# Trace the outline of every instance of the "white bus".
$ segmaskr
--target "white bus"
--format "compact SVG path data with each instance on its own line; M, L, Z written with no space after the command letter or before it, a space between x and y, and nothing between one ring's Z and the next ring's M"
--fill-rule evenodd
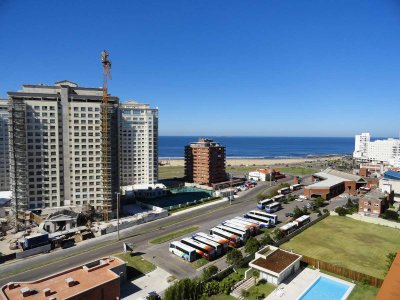
M301 227L306 224L310 222L311 220L309 215L304 215L294 220L293 222L296 223L298 227Z
M255 236L254 227L251 226L246 224L242 224L234 220L228 220L222 223L222 224L226 226L231 227L236 229L241 230L246 232L248 236Z
M265 207L265 211L268 213L272 213L278 211L280 208L281 210L281 204L279 202L275 202L271 204L270 204Z
M241 243L240 240L239 236L236 235L226 231L222 230L218 228L214 227L215 228L210 229L210 234L214 236L216 236L229 240L229 242L230 246L235 247L239 247Z
M291 191L289 187L285 187L283 188L282 188L277 191L279 193L277 194L285 195L290 193Z
M257 208L262 210L265 209L265 206L274 202L274 200L272 199L263 199L265 200L260 200L257 205Z
M229 240L216 235L211 235L201 232L199 232L194 235L197 236L205 238L209 240L220 244L222 248L222 253L224 253L228 251L229 245Z
M293 191L300 190L302 188L302 184L295 184L290 186L290 190Z
M282 201L286 199L286 196L284 195L278 195L276 196L275 196L272 198L274 202L278 202Z
M285 235L287 235L295 231L298 227L297 228L297 223L293 222L289 222L291 223L288 223L284 225L279 228Z
M241 242L242 243L244 244L247 240L249 236L248 235L246 231L239 230L234 228L223 225L217 225L216 227L225 231L229 232L238 236Z
M220 256L223 252L223 246L219 243L197 235L193 235L192 238L194 240L200 242L213 248L215 253L215 256Z
M277 215L272 214L261 211L253 210L247 213L247 215L251 217L253 216L257 216L264 217L269 219L272 225L276 225L278 223L278 219Z
M235 217L235 218L231 220L234 220L242 224L249 225L253 227L256 234L259 232L260 226L259 222L250 221L250 220L243 218L239 217Z
M169 251L187 261L191 262L197 259L197 254L196 249L193 248L182 243L178 241L174 241L169 244Z
M197 254L208 260L212 260L214 259L216 254L214 249L213 247L195 240L191 238L183 238L181 241L181 243L185 244L195 249L196 249Z

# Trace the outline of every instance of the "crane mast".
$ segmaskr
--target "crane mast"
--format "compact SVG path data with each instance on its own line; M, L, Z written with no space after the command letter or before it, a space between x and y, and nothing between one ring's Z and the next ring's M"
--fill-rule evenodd
M110 129L109 118L109 106L108 83L108 78L112 79L110 72L111 66L111 62L108 57L109 55L105 49L101 54L101 58L103 67L103 81L102 112L102 173L103 195L103 208L102 206L103 220L108 221L111 210L111 181L110 150L109 133Z

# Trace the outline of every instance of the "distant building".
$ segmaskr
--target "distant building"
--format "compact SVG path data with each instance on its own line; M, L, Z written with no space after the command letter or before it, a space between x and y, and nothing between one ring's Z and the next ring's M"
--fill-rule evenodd
M384 166L383 164L365 163L361 163L360 166L359 170L358 175L365 177L375 176L376 177L380 176L384 171Z
M8 92L10 108L9 122L10 130L10 151L12 155L10 161L10 168L12 199L14 206L19 210L70 205L75 206L90 205L100 210L107 206L115 197L115 193L118 189L118 139L117 106L119 101L117 97L109 96L109 129L108 133L110 143L108 151L108 159L110 163L110 168L103 168L102 143L102 100L103 90L99 88L92 88L80 87L71 81L60 81L51 86L45 85L23 85L22 91ZM105 189L105 184L103 178L105 171L109 173L109 189Z
M258 170L250 172L249 171L248 178L250 180L261 181L265 181L270 180L270 175L272 180L284 178L286 176L285 175L274 169L258 169Z
M9 159L9 142L8 138L9 134L8 119L8 104L7 100L0 100L0 191L10 191L10 179L9 168L10 164Z
M359 199L359 208L358 212L363 215L367 216L378 217L386 210L393 201L393 193L387 194L378 189L374 189L376 190L372 190Z
M146 184L150 185L156 183L158 179L158 109L150 108L148 104L140 104L134 101L129 101L120 105L119 114L120 112L120 126L119 124L120 144L119 156L120 164L120 182L121 186L128 186L138 184Z
M370 133L364 133L355 136L355 149L353 154L353 158L361 162L369 162L384 163L394 165L398 165L400 158L400 140L391 138L385 140L381 140L371 141Z
M185 147L185 176L187 181L207 185L213 185L211 184L225 181L227 178L225 170L225 147L217 143L210 139L199 139L199 141L190 144Z
M328 200L341 194L345 192L349 194L353 195L357 194L359 188L366 185L367 181L360 176L347 173L335 170L329 168L321 172L316 173L312 176L314 183L310 185L304 187L304 195L309 198L317 197L321 197L326 200Z
M5 285L1 288L0 293L1 298L6 300L33 299L47 300L54 299L67 299L71 300L86 299L120 299L120 286L126 279L126 263L118 258L110 257L94 261L81 266L76 267L30 282L12 282Z

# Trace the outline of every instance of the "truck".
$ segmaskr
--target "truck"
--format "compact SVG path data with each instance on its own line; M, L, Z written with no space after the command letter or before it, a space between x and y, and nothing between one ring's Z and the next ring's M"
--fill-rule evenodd
M41 234L36 235L32 236L29 236L25 237L20 240L21 248L22 246L23 250L26 250L42 246L48 244L49 244L49 237L48 233L43 233Z

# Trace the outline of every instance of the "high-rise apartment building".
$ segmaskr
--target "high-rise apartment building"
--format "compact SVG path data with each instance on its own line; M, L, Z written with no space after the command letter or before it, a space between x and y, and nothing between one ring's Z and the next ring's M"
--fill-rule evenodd
M154 184L158 178L158 109L150 108L148 104L140 104L134 101L129 101L120 105L119 112L119 125L120 145L119 149L120 169L120 182L121 186L125 186L139 184Z
M199 139L199 141L186 146L185 147L185 176L187 181L202 184L212 185L210 184L221 182L226 180L225 163L225 147L217 143L210 139Z
M355 148L353 156L356 160L364 162L371 162L384 163L395 164L399 161L400 157L400 140L391 138L384 140L379 140L371 141L370 134L368 133L363 133L360 135L355 135Z
M9 191L10 187L9 182L9 160L8 127L8 105L7 100L0 100L0 191Z
M76 84L68 81L56 82L53 86L41 85L23 85L22 90L15 92L9 92L10 116L9 114L10 170L12 198L16 209L30 209L46 207L91 205L100 211L105 203L115 198L115 193L118 189L118 134L118 122L117 107L119 99L113 96L109 96L109 131L105 133L102 129L102 89L80 87ZM110 171L111 175L108 183L102 180L103 172L102 140L103 134L108 134L110 143L109 150ZM109 184L111 191L111 196L104 196L103 191L104 184Z

